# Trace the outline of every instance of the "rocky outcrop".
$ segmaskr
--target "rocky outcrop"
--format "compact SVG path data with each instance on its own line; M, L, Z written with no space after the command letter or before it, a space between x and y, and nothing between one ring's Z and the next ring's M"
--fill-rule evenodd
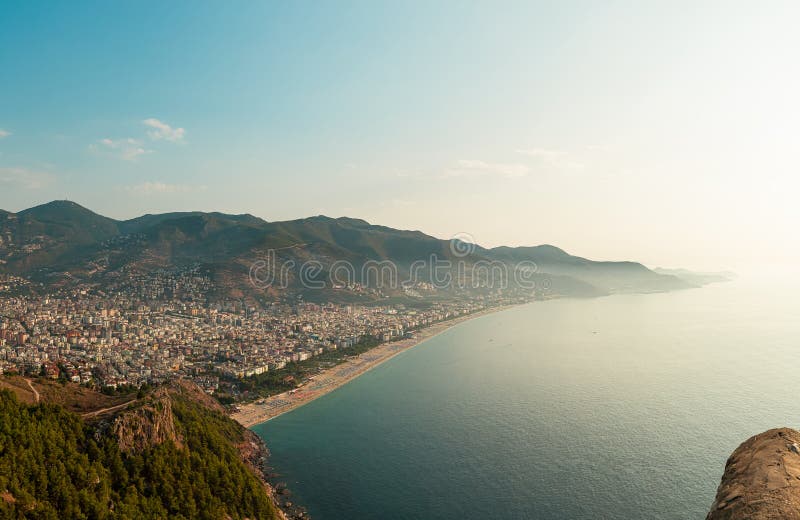
M740 445L728 459L715 500L707 516L707 520L800 520L800 432L786 427L767 431L752 437Z
M110 426L113 433L117 440L121 450L125 452L138 451L158 445L169 440L179 447L183 446L183 439L175 424L175 419L173 413L173 398L182 398L203 406L208 409L225 414L224 408L195 384L187 381L175 380L168 384L160 387L128 409L116 416Z
M177 446L181 448L183 439L176 429L172 408L172 400L167 388L159 388L135 407L122 413L116 417L110 426L120 448L124 452L138 452L170 440Z

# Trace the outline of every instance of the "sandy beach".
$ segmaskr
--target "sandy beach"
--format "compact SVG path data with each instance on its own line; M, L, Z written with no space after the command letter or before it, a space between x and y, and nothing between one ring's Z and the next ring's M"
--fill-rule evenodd
M435 324L415 332L414 337L385 343L318 374L310 381L292 393L286 392L253 402L239 405L239 411L231 415L233 419L248 428L288 412L338 388L398 354L411 348L439 334L456 325L475 318L510 308L509 305L490 308Z

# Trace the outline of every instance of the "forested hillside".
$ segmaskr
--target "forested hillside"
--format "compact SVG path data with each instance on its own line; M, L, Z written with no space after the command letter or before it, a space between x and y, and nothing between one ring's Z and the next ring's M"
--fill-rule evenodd
M63 519L224 519L273 519L279 516L265 485L243 461L236 446L245 440L245 430L222 414L195 402L180 393L170 393L168 401L153 398L147 405L157 410L169 405L174 423L174 438L163 439L139 449L122 448L113 422L87 424L77 415L57 405L41 404L32 406L21 403L8 390L0 390L0 518Z

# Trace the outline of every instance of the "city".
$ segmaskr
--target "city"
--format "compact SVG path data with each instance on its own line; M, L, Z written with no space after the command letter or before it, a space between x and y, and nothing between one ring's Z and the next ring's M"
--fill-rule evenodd
M25 286L26 280L8 275L0 285L0 373L49 377L109 390L162 383L172 378L189 378L212 395L222 386L236 394L236 388L229 382L285 367L287 363L304 361L324 352L353 346L369 337L381 343L410 337L415 329L521 299L475 297L468 299L435 303L420 309L401 305L351 305L298 302L291 305L278 303L260 309L232 299L215 304L194 296L206 292L211 282L206 276L163 275L156 284L150 279L111 294L78 286L51 296L2 296L11 288ZM178 298L164 297L165 289L185 296Z

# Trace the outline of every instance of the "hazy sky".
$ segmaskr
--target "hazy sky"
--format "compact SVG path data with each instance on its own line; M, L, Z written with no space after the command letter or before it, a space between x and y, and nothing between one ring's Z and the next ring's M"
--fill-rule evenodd
M580 255L601 259L635 259L651 265L744 269L776 265L793 268L800 260L797 154L800 148L800 2L467 2L0 2L0 208L15 211L53 199L68 198L113 218L128 218L151 211L208 210L254 214L271 221L321 214L354 216L399 228L419 229L441 238L468 232L483 246L552 243Z

